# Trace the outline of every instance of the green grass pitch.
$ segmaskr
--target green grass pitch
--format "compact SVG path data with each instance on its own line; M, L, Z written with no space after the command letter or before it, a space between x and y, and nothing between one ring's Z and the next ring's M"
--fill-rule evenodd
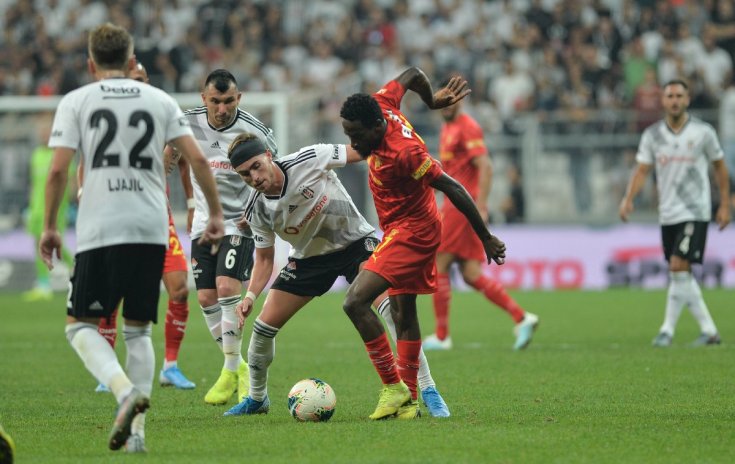
M454 294L451 318L455 350L428 353L433 375L452 412L452 418L373 422L367 418L377 402L380 382L355 331L341 309L341 293L314 300L284 328L277 338L276 358L270 372L271 411L267 416L224 418L225 407L206 406L202 398L222 367L222 357L206 329L199 308L194 302L180 358L180 367L198 386L193 392L155 386L146 428L147 456L133 456L107 450L106 443L116 406L111 395L93 393L96 383L69 346L63 332L65 308L62 294L49 303L24 304L18 295L0 294L0 421L17 442L17 463L230 463L234 462L457 463L497 462L502 463L727 463L735 461L735 309L732 290L707 290L704 294L724 341L721 346L694 348L687 345L698 336L696 324L685 310L671 349L655 349L649 345L661 322L665 297L664 291L619 290L599 292L516 292L517 301L542 318L534 341L525 352L512 352L512 320L475 293ZM298 423L287 413L286 394L296 381L313 375L331 383L338 397L335 417L328 423ZM429 297L419 298L423 334L433 331L433 316ZM158 370L163 350L163 323L154 332ZM243 344L246 352L252 317ZM117 351L124 358L122 336ZM165 298L163 294L160 314L163 319Z

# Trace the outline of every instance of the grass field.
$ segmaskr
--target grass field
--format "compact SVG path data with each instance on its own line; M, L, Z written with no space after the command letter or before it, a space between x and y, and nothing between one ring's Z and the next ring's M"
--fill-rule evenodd
M180 358L181 369L199 385L193 392L155 387L146 429L147 456L132 456L106 450L106 440L116 406L111 395L93 393L96 384L63 337L64 303L62 295L49 303L23 304L17 295L0 294L0 419L17 443L17 463L110 463L139 461L149 463L316 462L374 463L387 462L613 463L732 462L735 458L735 309L732 291L710 290L704 293L724 341L720 347L692 348L687 345L699 334L692 317L685 311L671 349L654 349L649 345L663 317L664 292L622 291L598 292L516 292L517 301L541 316L541 325L531 346L524 352L512 352L512 320L474 293L455 294L451 324L455 350L429 354L432 372L453 414L449 419L371 422L367 418L376 404L380 384L356 332L341 311L341 294L316 299L292 320L278 336L276 359L270 371L271 412L267 416L223 418L224 407L206 406L202 397L221 369L222 358L206 329L199 309L193 310ZM337 394L337 412L329 423L296 423L286 409L286 393L297 380L315 375L331 383ZM433 330L433 317L428 297L420 299L423 332ZM156 327L154 337L159 363L163 345L162 324Z

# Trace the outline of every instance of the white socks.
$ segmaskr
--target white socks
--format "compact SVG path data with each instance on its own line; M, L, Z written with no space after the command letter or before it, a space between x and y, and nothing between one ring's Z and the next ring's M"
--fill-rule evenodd
M418 386L419 390L422 390L429 387L435 387L435 383L431 374L427 358L422 347L419 354ZM377 310L385 322L389 334L394 342L396 341L396 330L394 321L391 312L390 301L387 296L378 306Z
M691 299L689 303L689 309L692 314L699 324L701 333L711 336L717 334L717 329L705 303L697 280L690 274L691 290Z
M88 371L101 383L109 387L119 404L133 390L133 384L123 370L118 360L115 352L107 341L97 331L97 325L81 322L66 324L65 332L68 340L83 362Z
M242 361L241 349L242 347L242 332L238 327L238 318L235 311L236 306L243 300L239 294L234 296L218 298L219 305L221 308L221 326L222 348L225 358L224 367L230 371L237 372L239 366Z
M275 337L280 330L263 322L259 318L254 321L253 329L248 350L248 359L250 382L249 396L257 401L263 401L267 393L267 387L268 369L274 358L275 352Z
M221 350L223 344L221 323L222 321L222 314L220 305L218 303L214 305L205 307L201 307L206 324L213 338Z
M155 367L155 357L154 350L151 338L152 324L144 326L134 326L124 325L123 332L127 353L126 368L129 378L136 388L149 397L151 396L153 384ZM140 413L135 416L131 425L131 432L144 438L145 413Z
M673 336L675 331L675 328L684 305L688 306L690 311L700 326L700 331L705 334L710 335L716 334L717 330L713 320L703 299L700 287L690 271L679 271L675 272L670 272L670 282L667 297L667 302L664 322L659 332L665 332Z

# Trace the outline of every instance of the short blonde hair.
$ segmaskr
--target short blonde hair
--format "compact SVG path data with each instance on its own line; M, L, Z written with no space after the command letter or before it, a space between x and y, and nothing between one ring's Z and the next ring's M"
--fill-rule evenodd
M97 66L102 69L127 69L128 61L133 53L133 39L126 29L111 23L106 23L95 28L89 33L88 42L88 51L91 58Z

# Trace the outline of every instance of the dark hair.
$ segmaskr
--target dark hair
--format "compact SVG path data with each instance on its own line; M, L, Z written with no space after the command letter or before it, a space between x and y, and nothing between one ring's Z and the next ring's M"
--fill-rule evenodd
M237 88L237 82L234 76L228 71L224 69L216 69L210 73L207 77L205 81L205 88L211 84L220 92L222 93L226 93L232 83Z
M670 80L664 84L662 88L664 89L669 86L672 85L681 85L685 90L689 91L689 87L686 81L682 79L678 78Z
M367 128L372 128L377 126L382 123L383 117L381 109L377 102L372 96L362 93L358 93L352 95L346 99L341 108L340 112L340 116L344 119L351 121L358 121Z
M127 30L119 26L114 25L108 22L95 28L89 33L88 42L88 50L92 59L97 66L102 69L125 69L133 51L133 40Z

